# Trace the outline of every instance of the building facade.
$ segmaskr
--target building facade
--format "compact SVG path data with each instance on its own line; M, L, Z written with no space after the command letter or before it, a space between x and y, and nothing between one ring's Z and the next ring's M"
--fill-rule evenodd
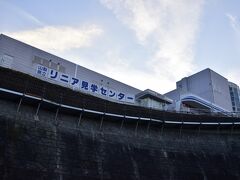
M224 77L219 74L208 68L190 76L184 78L176 83L176 89L172 91L164 94L174 100L174 102L170 108L182 111L199 110L205 111L224 112L232 112L232 108L233 109L230 95L229 84L228 80Z
M19 41L2 34L0 36L0 66L21 72L41 79L45 81L67 87L79 92L90 94L94 96L112 101L119 103L124 103L134 105L143 105L139 103L142 100L135 99L135 96L143 91L118 81L106 76L93 71L64 59L39 49L31 46ZM166 101L163 95L162 97L164 99L160 101L161 103ZM164 105L164 110L166 107L169 103L168 100L165 107ZM160 105L157 109L163 109Z
M240 112L240 93L239 86L238 86L235 84L231 82L229 82L229 88L231 100L232 106L232 111L235 112Z
M170 103L171 105L173 101L169 98L165 96L153 91L149 89L147 89L135 95L137 101L140 106L151 108L159 109L164 110L168 110L168 106Z
M224 77L208 68L188 77L185 77L176 83L176 89L163 95L160 94L149 89L143 91L93 71L64 59L9 37L2 34L0 36L0 66L21 72L43 80L52 83L67 87L79 92L90 94L94 96L119 103L123 103L157 109L166 110L189 111L199 111L216 112L240 112L240 92L239 87L235 84L230 82Z

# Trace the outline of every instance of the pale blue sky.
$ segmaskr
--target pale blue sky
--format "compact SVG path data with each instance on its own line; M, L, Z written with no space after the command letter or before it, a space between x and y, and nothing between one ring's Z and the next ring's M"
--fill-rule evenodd
M162 93L175 89L175 82L186 76L190 75L205 68L210 68L226 77L240 86L240 0L140 0L51 0L47 1L27 0L0 0L0 32L47 51L98 72L143 90L149 88Z

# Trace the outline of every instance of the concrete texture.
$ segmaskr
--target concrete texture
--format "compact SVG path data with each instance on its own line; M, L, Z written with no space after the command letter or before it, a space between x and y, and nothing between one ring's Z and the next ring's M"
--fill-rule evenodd
M47 107L41 107L37 117L38 121L34 120L37 106L28 102L23 101L18 113L16 113L18 106L18 102L14 100L0 99L0 179L42 180L57 179L61 180L88 179L182 179L240 179L240 133L239 128L235 128L203 127L171 126L165 127L160 124L150 124L143 122L139 122L137 127L137 122L127 120L122 123L122 119L103 119L99 116L94 116L84 115L78 127L78 115L73 113L69 113L59 110L56 118L56 109Z

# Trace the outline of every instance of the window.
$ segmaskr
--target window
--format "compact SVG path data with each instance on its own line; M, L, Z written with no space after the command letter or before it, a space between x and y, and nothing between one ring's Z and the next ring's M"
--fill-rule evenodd
M13 56L12 56L5 54L4 54L0 60L0 65L4 67L11 68L12 66L13 60Z

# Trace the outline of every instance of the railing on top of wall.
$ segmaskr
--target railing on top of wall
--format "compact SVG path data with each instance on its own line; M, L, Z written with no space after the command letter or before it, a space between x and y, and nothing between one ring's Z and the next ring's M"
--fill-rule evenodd
M157 114L157 113L162 114L165 112L170 113L197 115L217 116L219 117L223 116L240 118L240 112L227 112L223 114L216 112L209 112L202 109L196 109L188 111L164 111L152 108L148 108L135 105L130 105L123 103L118 103L110 101L107 99L99 99L94 96L85 93L81 91L75 91L73 92L71 88L62 84L56 83L52 83L39 77L38 78L44 81L37 81L33 79L38 77L33 75L29 73L29 75L33 76L32 78L25 76L20 72L11 71L4 68L2 68L1 75L0 85L6 88L29 94L54 101L58 103L64 103L71 106L75 106L79 107L84 108L88 107L93 110L98 110L104 112L117 112L119 115L119 111L121 111L121 114L125 114L134 115L139 114L139 111L141 111L140 115L143 117L151 117ZM29 68L29 72L33 72L33 68L25 65L25 68ZM58 84L59 85L69 88L67 89L63 88L59 88ZM24 66L23 64L20 65ZM6 70L3 72L4 69Z

